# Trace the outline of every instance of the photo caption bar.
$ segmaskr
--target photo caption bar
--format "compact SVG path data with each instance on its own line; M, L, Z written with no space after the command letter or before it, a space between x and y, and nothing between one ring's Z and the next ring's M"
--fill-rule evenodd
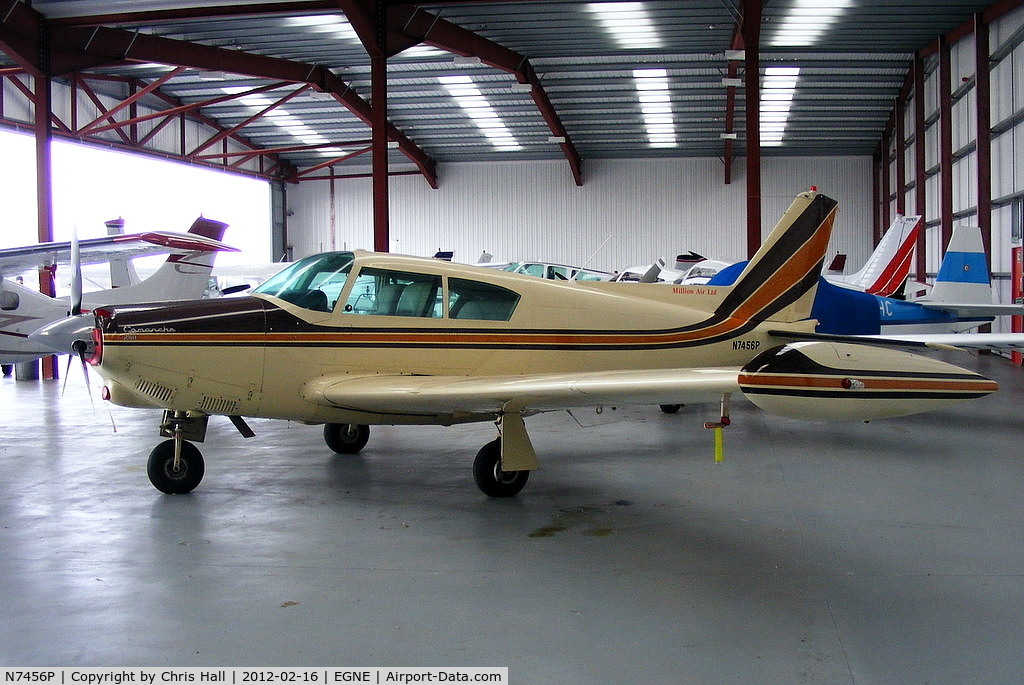
M181 683L196 685L240 685L253 684L336 685L348 683L364 683L376 685L434 683L487 683L495 685L509 684L507 667L302 667L295 668L227 667L185 667L177 668L149 667L19 668L5 667L0 669L3 674L0 684L44 685L161 685Z

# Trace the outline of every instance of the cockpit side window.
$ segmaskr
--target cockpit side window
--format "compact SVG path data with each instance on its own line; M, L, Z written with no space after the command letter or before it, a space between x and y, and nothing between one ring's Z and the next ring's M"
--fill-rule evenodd
M347 313L430 318L438 318L442 317L441 276L372 268L365 268L358 273L343 310Z
M351 252L334 252L311 256L301 260L286 268L255 289L254 292L276 297L309 310L328 312L332 310L345 285L355 257Z
M449 317L455 319L465 319L509 321L520 298L517 293L499 286L465 279L449 278Z

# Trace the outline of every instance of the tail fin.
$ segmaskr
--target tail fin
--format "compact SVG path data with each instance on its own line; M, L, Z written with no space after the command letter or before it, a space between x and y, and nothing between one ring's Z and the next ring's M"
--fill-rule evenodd
M980 227L962 226L955 227L935 281L927 300L933 302L989 304L993 302L987 262Z
M743 270L715 313L720 316L756 321L769 320L783 322L803 320L809 317L837 207L837 201L813 191L799 194L757 252Z
M889 296L898 291L909 274L911 260L919 231L921 216L905 216L898 215L889 228L863 267L857 272L841 279L835 279L874 295Z
M94 293L92 298L86 295L86 304L91 308L98 306L194 299L201 299L209 285L213 264L217 254L225 246L214 244L203 246L200 240L196 245L203 248L188 252L171 254L155 273L140 282L130 286ZM219 242L228 224L200 217L193 224L188 233L204 238Z
M194 222L188 232L194 234L213 239L220 242L228 225L227 224L200 216Z
M140 279L130 258L125 256L111 256L109 263L110 280L112 288L120 288L140 282ZM124 235L125 220L119 217L118 219L109 220L105 222L108 236L119 236Z

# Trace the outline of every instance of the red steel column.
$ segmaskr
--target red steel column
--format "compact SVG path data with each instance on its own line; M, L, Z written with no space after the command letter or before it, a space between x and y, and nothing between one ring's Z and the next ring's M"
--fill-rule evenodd
M991 269L992 260L991 249L992 193L991 166L991 100L989 26L980 14L976 14L974 27L976 51L976 103L977 111L976 156L978 180L977 219L981 231L987 259Z
M939 109L940 209L941 231L941 254L944 254L951 238L953 217L953 192L952 107L950 47L943 36L939 38L939 67L937 76L938 80Z
M51 121L52 105L51 82L48 71L49 48L44 29L40 38L41 72L33 77L34 85L33 101L36 162L37 208L37 237L39 242L53 242L52 159L51 153L52 133ZM53 273L44 269L39 271L39 291L53 297ZM41 370L43 379L52 379L56 377L56 358L53 356L43 357Z
M925 144L924 61L920 54L916 54L914 62L914 120L915 142L915 213L921 215L923 224L927 224L926 208L925 157ZM926 230L920 230L918 236L916 250L916 279L920 282L926 282Z
M376 7L377 53L370 54L371 72L371 145L374 229L374 251L389 252L390 237L389 232L389 215L387 105L386 20L383 0L377 0Z
M761 245L761 159L759 125L760 80L759 75L759 39L761 19L761 0L746 0L743 4L743 38L745 54L744 66L745 70L745 113L747 216L747 236L748 258L752 258Z

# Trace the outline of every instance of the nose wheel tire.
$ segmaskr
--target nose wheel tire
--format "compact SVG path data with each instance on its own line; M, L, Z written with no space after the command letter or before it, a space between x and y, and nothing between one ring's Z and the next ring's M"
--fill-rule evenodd
M337 454L355 454L361 451L368 441L370 433L370 426L355 424L337 424L329 423L324 426L324 439L327 446Z
M202 480L205 469L204 460L198 448L191 443L183 441L181 445L180 457L176 469L174 462L175 441L171 439L158 444L150 453L147 470L151 483L159 490L167 494L184 494L192 491Z
M529 470L511 471L502 471L501 466L501 439L497 438L483 447L478 453L474 461L473 470L474 479L479 489L487 496L496 498L511 497L519 493L526 484L530 474Z

